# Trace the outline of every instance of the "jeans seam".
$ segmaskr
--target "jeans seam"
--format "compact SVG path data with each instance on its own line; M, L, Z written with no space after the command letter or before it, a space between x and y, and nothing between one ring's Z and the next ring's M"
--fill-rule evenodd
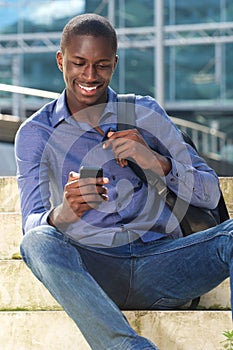
M125 302L123 303L122 308L123 308L127 305L130 298L131 292L133 288L133 280L134 270L134 266L135 258L133 257L131 257L130 262L130 275L129 286L126 298L125 297Z
M208 238L202 238L201 240L193 242L193 241L187 244L181 245L181 246L168 249L164 250L160 250L156 252L148 253L140 255L136 254L135 254L132 256L138 258L142 257L145 257L157 255L164 254L186 248L187 247L194 246L194 245L202 243L207 242L213 239L223 235L228 236L229 233L232 234L232 231L228 232L229 231L224 230L224 231L219 232L215 235L211 236L208 236ZM183 238L179 238L182 239L184 239ZM183 237L185 238L187 237Z

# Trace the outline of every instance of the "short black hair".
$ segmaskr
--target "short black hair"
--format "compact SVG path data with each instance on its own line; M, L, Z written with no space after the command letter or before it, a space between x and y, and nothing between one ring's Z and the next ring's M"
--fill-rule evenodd
M115 54L117 51L117 38L116 31L110 23L106 18L96 14L88 13L89 14L84 14L73 17L66 25L63 30L60 45L61 50L64 54L65 49L69 43L73 35L88 35L96 37L101 36L106 37L111 42L113 51Z

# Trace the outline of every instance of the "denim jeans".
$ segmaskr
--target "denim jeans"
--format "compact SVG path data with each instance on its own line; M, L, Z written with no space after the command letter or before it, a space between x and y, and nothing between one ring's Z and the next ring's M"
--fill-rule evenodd
M191 300L211 290L233 273L233 220L229 220L214 228L175 240L167 237L153 242L145 243L138 239L125 245L112 248L98 248L83 246L73 241L51 226L42 226L32 229L24 236L21 246L22 258L38 279L42 282L79 328L92 349L97 350L111 349L120 350L159 349L147 339L140 336L129 325L121 310L137 310L176 309L184 305ZM130 236L130 232L124 233ZM231 277L231 289L233 279Z

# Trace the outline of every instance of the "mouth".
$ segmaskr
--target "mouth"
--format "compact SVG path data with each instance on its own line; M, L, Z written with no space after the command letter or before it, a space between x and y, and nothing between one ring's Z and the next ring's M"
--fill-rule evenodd
M97 86L88 87L80 84L78 84L81 89L82 90L86 92L87 93L92 93L96 91L97 87Z

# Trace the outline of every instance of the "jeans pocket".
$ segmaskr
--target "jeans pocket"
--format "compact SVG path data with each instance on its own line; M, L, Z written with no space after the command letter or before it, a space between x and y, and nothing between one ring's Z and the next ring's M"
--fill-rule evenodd
M181 307L190 302L190 300L186 299L165 298L164 298L165 297L158 299L156 302L151 305L149 309L154 310L169 310L181 308Z

